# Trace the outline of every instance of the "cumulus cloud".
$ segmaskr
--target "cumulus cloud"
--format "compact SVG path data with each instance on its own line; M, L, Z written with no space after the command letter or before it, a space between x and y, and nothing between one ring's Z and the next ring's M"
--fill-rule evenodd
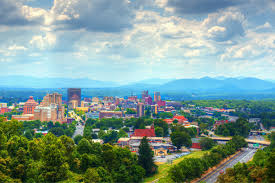
M230 10L222 12L209 14L207 18L203 21L203 25L206 30L207 30L208 36L210 38L214 40L219 42L223 41L227 41L233 39L233 38L243 36L245 32L244 30L243 23L245 19L243 15L243 14L238 11L234 10Z
M114 1L106 0L55 0L51 12L55 16L54 23L58 28L65 29L84 29L88 31L109 32L118 32L124 29L132 26L131 20L134 18L135 14L132 6L130 1L124 0L118 0Z
M21 1L11 0L1 0L0 3L0 24L10 26L20 26L32 24L38 24L42 23L44 14L46 13L46 11L42 9L38 8L33 8L26 6L21 3Z
M246 0L233 0L235 1L229 0L166 0L168 6L174 9L175 12L182 15L187 14L202 14L215 12L221 9L222 9L240 4L244 2ZM159 1L161 0L157 0Z
M56 36L53 34L48 32L45 36L39 35L33 36L31 40L30 39L30 44L35 47L41 50L43 50L52 46L56 43Z

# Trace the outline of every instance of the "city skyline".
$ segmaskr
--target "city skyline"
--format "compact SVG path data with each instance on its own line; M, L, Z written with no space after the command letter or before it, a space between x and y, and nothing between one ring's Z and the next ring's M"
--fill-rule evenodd
M41 1L35 0L1 0L0 5L0 76L14 75L33 76L33 77L86 78L103 81L130 82L153 78L171 79L213 77L254 77L271 80L275 80L275 31L274 26L275 2L271 0L256 1L252 0L237 0L233 2L228 0L195 0L191 2L184 0L119 0L115 1L99 0L83 0L79 1L67 0L45 0Z

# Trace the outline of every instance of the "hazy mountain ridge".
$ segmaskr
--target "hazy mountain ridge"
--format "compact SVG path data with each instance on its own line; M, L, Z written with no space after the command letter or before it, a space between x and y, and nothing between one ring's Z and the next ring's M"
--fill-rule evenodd
M230 92L239 92L262 91L273 91L275 87L275 83L269 81L263 80L256 78L228 78L224 77L214 78L206 77L198 79L160 79L156 78L144 80L124 85L119 85L119 83L104 81L93 80L86 78L70 79L72 78L38 78L27 76L5 76L0 78L0 87L5 88L5 87L10 88L66 88L73 87L88 88L115 89L128 90L133 92L138 93L142 90L147 89L151 91L176 92Z
M5 76L0 78L0 87L21 88L68 88L72 87L87 88L95 88L110 87L114 87L119 86L117 83L113 82L103 81L93 80L86 78L39 78L28 76Z

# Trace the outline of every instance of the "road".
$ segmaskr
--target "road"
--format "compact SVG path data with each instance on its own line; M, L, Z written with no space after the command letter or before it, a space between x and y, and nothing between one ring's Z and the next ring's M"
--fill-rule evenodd
M217 178L220 174L221 170L223 172L225 172L227 168L231 168L232 167L239 162L244 163L244 162L248 162L254 155L257 149L245 148L245 150L244 151L239 153L239 154L234 155L234 157L233 157L221 165L217 167L214 171L208 174L204 177L199 180L198 182L201 182L212 183L216 182Z
M82 125L82 121L84 121L73 111L68 112L70 113L71 117L73 117L77 122L76 129L72 137L73 138L77 135L82 135L83 137L84 125Z
M73 138L77 135L82 135L83 136L84 127L85 126L80 123L79 122L76 126L76 129L72 137Z

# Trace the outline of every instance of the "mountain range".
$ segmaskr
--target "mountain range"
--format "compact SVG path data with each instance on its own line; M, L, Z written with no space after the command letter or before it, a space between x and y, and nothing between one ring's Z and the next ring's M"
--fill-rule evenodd
M28 76L2 76L0 79L0 87L3 88L67 88L71 87L88 88L113 89L123 90L127 90L132 91L136 93L146 89L152 91L171 92L175 93L182 92L240 92L263 91L274 91L275 87L275 83L269 81L256 78L228 78L224 77L214 78L207 77L196 79L160 79L156 78L144 80L137 82L130 83L125 85L121 85L115 82L93 80L86 78L80 78L76 79L68 78L39 78Z

